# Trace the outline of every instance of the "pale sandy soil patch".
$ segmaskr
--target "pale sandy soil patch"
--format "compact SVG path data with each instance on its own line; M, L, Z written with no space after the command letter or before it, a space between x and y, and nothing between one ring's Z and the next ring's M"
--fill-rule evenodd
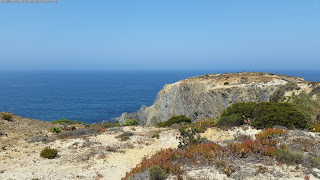
M60 140L46 144L42 143L30 143L21 140L15 148L0 152L0 179L31 179L35 178L42 179L100 179L116 180L125 176L125 173L140 163L144 156L149 156L164 148L177 148L178 142L175 136L179 133L175 130L161 129L160 139L151 138L152 134L159 128L151 127L136 127L136 131L132 131L134 134L129 141L121 141L115 137L125 131L130 131L130 127L123 127L120 132L105 132L99 135L93 135L83 138ZM45 159L40 157L40 151L47 146L58 149L59 153L59 157L55 159ZM110 152L109 149L114 149L118 152Z

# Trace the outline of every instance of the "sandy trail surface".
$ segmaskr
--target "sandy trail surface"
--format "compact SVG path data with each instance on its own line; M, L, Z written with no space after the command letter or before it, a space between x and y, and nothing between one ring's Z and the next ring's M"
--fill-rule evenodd
M176 148L178 144L176 137L178 133L177 130L161 129L160 138L156 139L151 137L154 132L159 129L152 127L136 127L136 131L132 131L129 127L123 127L117 132L105 132L101 134L74 139L58 140L47 144L41 143L30 143L21 139L15 148L10 149L0 152L0 179L78 179L102 179L115 180L120 179L125 176L126 172L135 167L145 156L149 156L164 148ZM45 159L40 157L40 151L47 146L58 149L59 153L59 157L55 159ZM116 137L124 132L133 132L134 134L129 141L122 141Z

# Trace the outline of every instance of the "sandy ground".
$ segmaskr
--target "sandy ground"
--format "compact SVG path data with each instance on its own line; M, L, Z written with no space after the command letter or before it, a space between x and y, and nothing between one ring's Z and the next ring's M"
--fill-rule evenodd
M169 148L175 148L179 145L176 136L179 134L177 130L162 128L159 140L151 137L160 128L152 127L135 127L135 132L129 127L122 127L115 130L108 130L99 134L83 136L79 138L69 139L56 139L55 141L48 143L37 142L33 143L27 142L24 138L16 139L16 146L10 147L4 150L0 149L0 180L16 180L49 179L58 180L81 179L93 179L120 180L126 173L136 166L145 156L149 157L153 154L162 149ZM287 166L289 165L278 165L274 162L268 165L254 160L255 161L239 162L238 167L242 167L236 171L238 179L304 179L307 174L311 180L319 179L320 175L320 170L316 168L311 169L307 169L299 165ZM224 146L229 142L235 140L241 136L250 136L254 139L254 135L260 131L247 126L243 126L229 129L210 128L200 136ZM232 179L225 174L215 166L191 166L184 167L183 179L217 180ZM290 137L293 141L298 135L313 142L320 142L320 138L319 133L306 132L302 131L290 131ZM40 157L41 150L47 146L58 149L59 155L56 159L45 159ZM130 140L122 141L116 137L124 132L132 132L134 136L130 136ZM261 165L268 170L264 173L256 173L257 169ZM178 179L175 176L169 176L168 180ZM48 137L55 137L53 133L49 133ZM240 165L245 163L245 166Z
M38 143L29 143L23 140L19 141L19 145L12 149L0 152L0 179L51 179L102 179L115 180L120 179L125 176L125 173L138 164L144 156L149 156L164 148L176 148L178 144L178 140L176 139L177 131L173 130L161 129L160 139L151 138L152 134L158 129L154 127L136 127L136 131L132 131L129 127L123 127L121 132L105 132L99 135L95 135L77 139L57 140L48 144ZM40 157L40 151L47 146L58 149L59 153L59 157L55 159L45 159ZM124 131L130 131L134 133L130 140L122 141L115 137ZM117 152L109 152L112 147Z

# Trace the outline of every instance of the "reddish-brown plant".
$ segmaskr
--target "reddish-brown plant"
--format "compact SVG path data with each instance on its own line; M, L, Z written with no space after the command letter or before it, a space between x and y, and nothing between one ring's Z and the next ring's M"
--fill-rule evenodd
M261 139L271 139L271 138L285 134L289 133L285 130L273 128L274 129L269 128L265 130L256 134L255 137Z

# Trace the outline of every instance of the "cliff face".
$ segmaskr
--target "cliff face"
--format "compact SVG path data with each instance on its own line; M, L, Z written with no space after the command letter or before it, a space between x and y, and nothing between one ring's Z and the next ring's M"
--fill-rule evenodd
M175 83L165 85L162 90L158 93L153 105L149 107L143 105L138 112L130 113L123 113L119 120L121 124L127 119L138 119L141 124L152 124L165 121L171 117L177 115L184 115L191 118L193 122L205 118L217 118L224 109L233 103L242 102L265 102L269 100L271 94L282 86L290 82L293 82L305 87L304 89L308 88L307 82L300 78L263 73L245 73L215 74L194 77L179 81ZM301 87L300 89L294 91L301 91Z

